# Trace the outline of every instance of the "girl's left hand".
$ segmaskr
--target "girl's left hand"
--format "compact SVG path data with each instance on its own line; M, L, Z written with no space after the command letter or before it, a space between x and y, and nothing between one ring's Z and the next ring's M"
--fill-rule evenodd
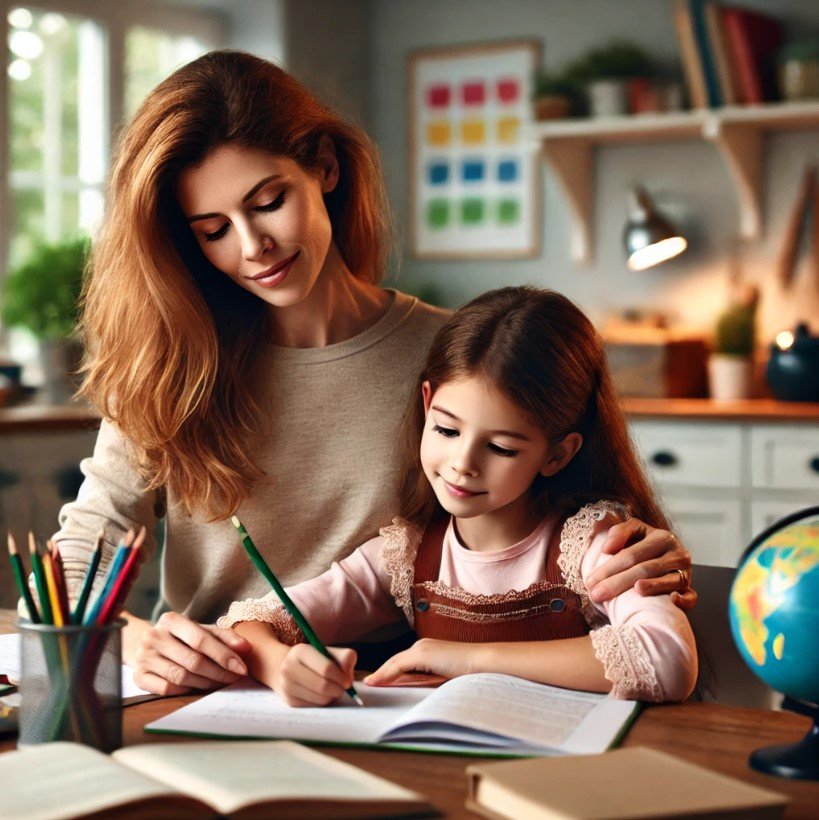
M376 671L364 678L364 684L376 686L389 684L405 672L420 672L452 678L478 671L474 666L476 652L480 645L424 638L417 641L410 649L400 652L388 660Z
M691 555L671 532L653 527L634 517L611 527L602 551L613 556L595 569L588 578L588 586L591 599L597 603L609 600L633 587L641 595L651 595L671 594L671 601L684 610L691 610L697 602L697 594L691 585L692 567Z

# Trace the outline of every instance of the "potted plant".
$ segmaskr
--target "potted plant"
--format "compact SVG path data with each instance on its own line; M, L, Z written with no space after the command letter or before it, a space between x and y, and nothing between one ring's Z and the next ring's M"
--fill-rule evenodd
M710 396L717 401L749 398L752 392L753 378L753 360L756 336L755 326L758 292L757 288L749 288L718 317L715 332L715 348L708 361Z
M591 50L568 67L567 76L571 81L584 87L587 92L590 112L592 116L610 116L629 113L629 84L636 79L644 79L652 77L657 73L653 58L641 47L627 41L617 40Z
M9 326L21 326L26 328L38 339L46 394L50 401L61 402L68 400L75 389L69 376L79 365L81 348L75 332L77 308L90 241L83 237L55 243L39 242L22 263L9 271L3 283L2 321Z
M541 71L534 77L533 92L533 102L535 119L539 121L565 118L570 115L575 107L575 100L577 96L577 86L563 75Z

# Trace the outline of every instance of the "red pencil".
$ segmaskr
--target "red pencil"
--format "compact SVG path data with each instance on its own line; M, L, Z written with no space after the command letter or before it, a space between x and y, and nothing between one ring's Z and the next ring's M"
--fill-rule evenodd
M143 526L133 543L131 551L117 576L96 620L96 624L106 624L115 618L119 613L132 584L137 574L135 567L138 555L146 535L146 530Z

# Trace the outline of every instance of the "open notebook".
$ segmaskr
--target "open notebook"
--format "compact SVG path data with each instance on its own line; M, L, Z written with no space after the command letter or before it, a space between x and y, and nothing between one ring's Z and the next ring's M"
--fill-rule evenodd
M147 732L242 738L286 738L308 742L410 748L414 750L514 756L600 753L618 742L640 707L637 702L616 700L600 695L551 687L504 675L484 673L453 678L437 689L371 687L356 683L357 690L366 705L362 709L346 698L327 708L290 708L269 689L251 682L240 682L206 696L144 727Z
M428 814L432 809L422 796L360 769L292 742L254 742L240 743L211 742L143 744L120 749L109 756L81 744L58 742L0 755L0 817L33 820L65 820L82 817L153 818L198 818L209 817L256 818L280 817L301 818L363 818Z

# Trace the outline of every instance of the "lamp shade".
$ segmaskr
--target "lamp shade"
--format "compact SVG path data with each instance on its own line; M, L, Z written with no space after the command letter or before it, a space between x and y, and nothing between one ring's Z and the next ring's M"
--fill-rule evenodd
M623 232L623 239L627 256L627 264L630 270L644 270L681 254L687 247L687 240L673 224L658 212L653 202L643 187L637 186L632 193L630 215Z

